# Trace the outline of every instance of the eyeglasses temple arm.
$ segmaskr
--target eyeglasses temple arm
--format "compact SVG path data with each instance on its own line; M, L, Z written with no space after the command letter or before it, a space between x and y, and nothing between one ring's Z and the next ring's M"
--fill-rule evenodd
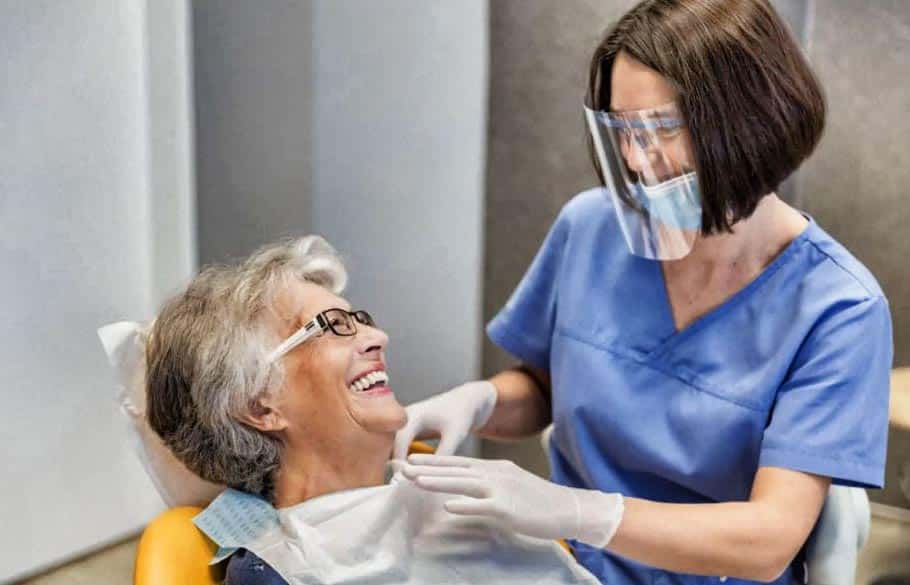
M271 363L276 361L282 357L292 349L314 335L319 331L319 326L315 320L313 320L290 336L272 351L267 357L267 361Z

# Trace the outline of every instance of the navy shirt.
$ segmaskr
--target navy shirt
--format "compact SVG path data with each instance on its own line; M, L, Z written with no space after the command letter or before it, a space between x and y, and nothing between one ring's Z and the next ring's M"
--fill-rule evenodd
M228 562L226 573L225 585L287 585L286 581L273 569L253 553L244 549L240 549L231 556Z

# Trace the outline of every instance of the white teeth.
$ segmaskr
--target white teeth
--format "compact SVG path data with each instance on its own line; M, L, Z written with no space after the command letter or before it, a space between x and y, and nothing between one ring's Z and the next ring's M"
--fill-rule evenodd
M349 389L354 392L362 392L367 388L377 383L388 383L388 375L383 371L374 371L359 378L349 386Z

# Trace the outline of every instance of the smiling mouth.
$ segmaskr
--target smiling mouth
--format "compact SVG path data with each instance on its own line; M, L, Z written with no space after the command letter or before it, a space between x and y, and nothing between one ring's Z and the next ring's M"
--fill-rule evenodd
M347 388L355 394L372 393L383 390L390 391L388 387L389 378L386 372L382 370L377 370L363 375L356 379Z

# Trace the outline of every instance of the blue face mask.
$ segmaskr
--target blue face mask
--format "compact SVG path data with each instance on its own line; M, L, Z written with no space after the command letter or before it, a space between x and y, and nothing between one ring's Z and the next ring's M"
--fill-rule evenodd
M649 186L639 183L635 184L633 194L652 219L668 227L693 231L700 230L702 226L702 216L701 197L695 172L690 172L655 185Z

